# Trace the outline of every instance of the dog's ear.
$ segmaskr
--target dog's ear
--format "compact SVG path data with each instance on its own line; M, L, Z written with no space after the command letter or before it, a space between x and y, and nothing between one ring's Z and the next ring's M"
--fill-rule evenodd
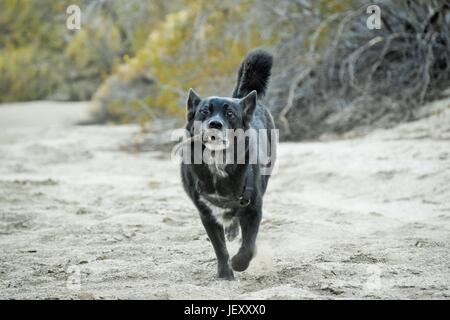
M201 101L202 100L198 94L191 88L189 90L187 102L187 119L188 121L192 120L195 114L195 112L196 108Z
M254 112L256 108L257 100L257 92L258 91L254 90L247 95L243 98L242 98L240 102L243 109L243 119L245 124L248 124L252 119Z

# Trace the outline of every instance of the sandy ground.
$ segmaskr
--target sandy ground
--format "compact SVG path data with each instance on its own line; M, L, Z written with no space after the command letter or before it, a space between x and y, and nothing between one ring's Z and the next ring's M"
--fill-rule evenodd
M450 100L432 104L425 119L388 130L379 130L367 136L334 141L303 143L283 143L280 148L278 172L272 178L265 201L264 218L258 241L258 255L245 273L236 273L236 282L214 280L216 269L214 255L197 214L181 187L178 166L168 159L168 151L141 147L157 133L141 134L136 126L77 126L73 123L86 115L87 104L34 103L0 106L0 299L130 299L134 298L149 299L287 299L401 298L450 299ZM239 244L230 242L230 250L234 254Z

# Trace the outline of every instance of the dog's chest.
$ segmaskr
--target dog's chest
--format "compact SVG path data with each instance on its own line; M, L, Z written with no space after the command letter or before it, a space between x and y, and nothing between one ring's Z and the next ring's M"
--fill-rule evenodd
M200 195L200 201L207 206L210 210L212 215L217 222L225 226L228 224L229 220L227 217L227 213L228 213L233 209L225 207L216 205L219 204L229 203L231 199L223 194L229 194L229 187L226 181L229 175L225 168L227 166L219 161L215 161L208 165L208 166L212 179L212 184L213 188L206 193L207 194Z
M211 211L212 216L213 216L218 223L223 225L225 226L231 221L228 217L227 213L229 213L231 209L229 208L223 208L216 205L203 196L201 194L200 197L200 201L208 207ZM214 194L208 194L208 198L213 199L218 202L220 202L226 200L226 199L216 193Z

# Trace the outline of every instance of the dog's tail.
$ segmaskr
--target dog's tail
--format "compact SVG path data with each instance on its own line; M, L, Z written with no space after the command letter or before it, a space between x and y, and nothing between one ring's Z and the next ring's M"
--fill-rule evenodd
M264 96L270 78L273 59L272 55L266 51L261 49L255 49L248 53L242 62L238 72L238 76L237 83L232 95L233 98L243 98L252 91L256 89L258 97Z

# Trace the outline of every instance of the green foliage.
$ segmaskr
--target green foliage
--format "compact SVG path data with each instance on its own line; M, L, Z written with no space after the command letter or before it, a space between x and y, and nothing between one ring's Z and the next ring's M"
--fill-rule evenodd
M60 74L51 71L58 66L58 60L50 53L61 44L61 41L51 42L51 38L59 39L58 30L52 29L49 24L51 17L43 10L38 10L40 4L51 6L52 10L56 10L56 6L50 1L45 0L39 3L35 1L4 0L0 6L0 101L32 100L42 98L50 94L61 80ZM48 43L48 47L42 51L41 43Z
M131 106L139 100L141 107L151 110L155 114L166 114L184 116L185 110L184 100L187 90L192 87L202 94L214 94L229 95L236 76L237 69L242 58L251 48L271 44L274 40L269 37L263 38L259 32L260 26L251 21L246 28L236 28L245 20L254 0L228 4L218 1L208 1L198 0L189 2L184 9L167 15L165 21L149 34L148 38L141 50L119 67L111 80L106 82L97 92L96 97L103 109L113 113L110 119L123 118L122 114L137 114ZM147 91L136 92L133 88L139 80L151 77ZM117 89L128 92L127 96L117 95Z
M112 0L108 1L90 0L64 0L60 1L48 0L31 1L27 0L2 0L0 4L0 73L0 102L41 99L48 98L68 100L89 99L102 82L122 60L125 54L133 55L144 43L144 30L148 30L164 16L170 5L158 0L147 3L136 0L124 1ZM82 30L68 30L66 26L66 8L73 3L80 6L82 14Z
M32 45L11 50L4 50L0 51L0 87L1 97L3 101L25 100L32 100L47 96L56 87L59 80L57 75L50 72L53 67L47 56L42 54L36 55L36 48Z

